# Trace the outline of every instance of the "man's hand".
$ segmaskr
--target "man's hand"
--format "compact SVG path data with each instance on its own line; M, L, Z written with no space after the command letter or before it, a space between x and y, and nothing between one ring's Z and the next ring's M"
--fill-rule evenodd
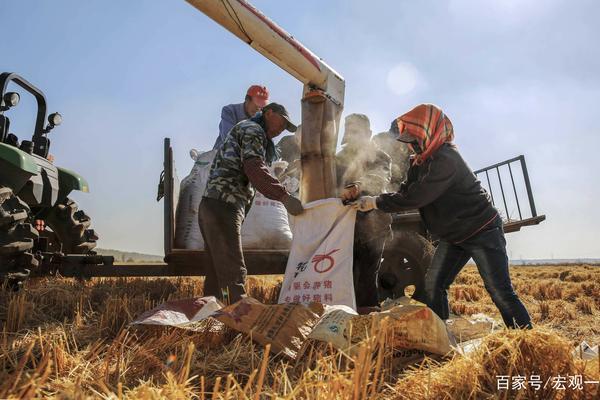
M281 200L288 213L294 216L301 215L304 211L304 209L300 200L297 198L288 194Z
M362 196L355 201L349 204L353 207L359 211L363 212L367 212L377 208L376 201L377 197L375 196Z
M349 204L349 203L358 199L360 194L361 189L360 186L360 182L356 182L348 185L344 188L340 196L344 204Z

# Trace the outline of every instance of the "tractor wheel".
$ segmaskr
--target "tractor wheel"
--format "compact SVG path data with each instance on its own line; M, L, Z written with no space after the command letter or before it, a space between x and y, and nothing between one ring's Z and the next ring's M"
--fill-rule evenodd
M381 300L388 298L395 299L406 295L404 290L409 286L413 285L416 289L412 297L417 300L423 301L424 279L426 273L431 263L435 249L432 243L416 232L406 231L395 231L393 239L388 243L386 243L382 262L379 273L379 295Z
M32 252L35 240L38 236L37 230L28 222L30 209L27 205L14 195L11 189L6 187L0 187L0 284L6 282L12 289L17 289L21 286L22 282L28 278L30 273L39 265L39 261L35 257Z
M58 238L62 246L62 253L67 254L86 254L96 247L97 236L93 229L89 229L91 222L91 218L81 210L78 210L77 204L72 200L67 198L54 206L46 215L44 221Z

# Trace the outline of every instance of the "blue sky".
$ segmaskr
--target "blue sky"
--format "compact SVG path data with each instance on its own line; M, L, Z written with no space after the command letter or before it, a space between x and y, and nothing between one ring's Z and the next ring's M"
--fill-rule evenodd
M526 156L538 210L549 218L541 225L507 236L511 258L549 258L600 257L598 187L600 128L598 121L600 98L600 28L597 23L600 3L592 0L485 0L369 1L298 1L259 0L252 3L342 74L346 80L345 114L359 112L369 115L374 133L387 129L391 120L422 101L439 104L453 121L458 147L474 169L521 154ZM76 193L72 197L92 216L102 247L162 254L162 204L155 201L157 181L162 167L162 137L172 137L180 179L188 173L193 163L188 155L190 148L209 149L216 135L221 106L241 100L248 85L259 82L269 87L272 99L289 107L292 117L299 121L302 85L184 1L65 1L19 1L3 1L0 10L2 33L0 70L18 72L45 91L51 111L61 111L65 123L50 134L56 164L78 171L90 181L91 194ZM30 135L32 100L24 98L13 130L22 137Z

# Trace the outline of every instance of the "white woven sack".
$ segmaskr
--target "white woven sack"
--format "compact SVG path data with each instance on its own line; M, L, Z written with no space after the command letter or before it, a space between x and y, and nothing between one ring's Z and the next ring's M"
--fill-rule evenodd
M345 305L356 310L356 305L353 282L353 251L354 229L356 210L351 207L343 205L340 199L333 198L311 202L304 205L305 209L304 213L294 218L293 229L293 240L279 299L279 303L303 303L318 302L330 305Z
M216 150L200 153L193 148L190 152L190 156L195 162L190 174L181 181L180 189L179 202L177 206L176 218L175 247L184 249L201 250L204 248L204 241L201 234L198 222L198 211L199 205L205 190L213 160L216 154Z

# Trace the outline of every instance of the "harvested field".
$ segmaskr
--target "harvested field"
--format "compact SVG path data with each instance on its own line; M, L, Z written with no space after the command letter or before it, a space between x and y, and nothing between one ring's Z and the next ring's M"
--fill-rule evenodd
M485 337L481 346L466 357L456 355L442 360L429 359L407 370L394 369L390 361L393 352L385 346L386 336L380 333L366 340L357 354L353 357L331 350L295 361L272 355L243 335L210 321L202 322L192 330L169 328L128 329L126 325L141 313L167 300L202 295L202 279L96 279L82 283L64 278L27 282L26 289L18 293L0 291L0 398L24 398L53 396L63 398L321 398L395 398L399 399L440 398L598 398L600 385L584 382L581 389L569 387L570 380L564 382L565 389L556 388L549 378L579 376L583 382L599 380L599 361L586 362L572 359L571 350L584 339L591 344L600 343L600 268L593 266L531 267L512 267L513 284L532 315L536 328L527 332L502 330ZM483 313L499 319L497 311L488 296L474 267L467 267L458 277L450 292L452 312L464 315ZM273 303L277 297L281 277L250 277L249 282L250 294L265 303ZM524 376L539 375L546 387L498 391L498 376Z

